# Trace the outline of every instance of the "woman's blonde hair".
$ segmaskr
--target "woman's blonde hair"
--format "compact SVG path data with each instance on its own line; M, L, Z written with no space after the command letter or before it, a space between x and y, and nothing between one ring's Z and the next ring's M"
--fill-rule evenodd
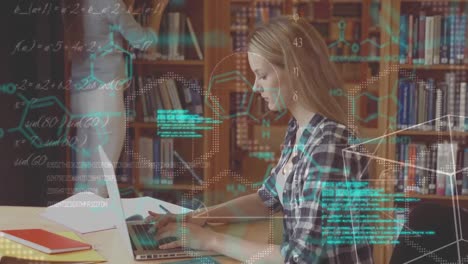
M295 19L291 16L282 16L272 20L268 23L260 26L256 28L249 38L248 50L263 57L271 63L285 70L290 77L288 85L298 94L298 102L302 104L306 109L316 112L341 124L348 125L347 106L347 101L342 97L332 96L331 89L343 88L343 82L334 65L329 58L328 51L328 47L319 33L309 22L302 18Z

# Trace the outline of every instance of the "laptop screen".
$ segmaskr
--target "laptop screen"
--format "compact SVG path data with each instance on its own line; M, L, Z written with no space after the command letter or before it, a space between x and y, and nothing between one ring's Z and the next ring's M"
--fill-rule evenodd
M113 216L112 222L113 221L124 244L129 254L129 257L132 261L134 258L133 252L126 223L117 182L113 165L112 163L108 158L108 157L100 145L98 149L103 170L103 173L107 189L108 189L109 199L108 208Z

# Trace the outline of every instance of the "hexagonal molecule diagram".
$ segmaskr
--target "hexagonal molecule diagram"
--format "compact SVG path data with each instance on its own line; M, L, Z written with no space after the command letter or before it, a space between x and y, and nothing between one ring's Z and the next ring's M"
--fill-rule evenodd
M377 122L379 118L387 120L389 127L395 129L397 126L397 115L389 115L386 108L387 104L391 104L393 109L394 107L397 112L401 110L402 106L398 99L398 85L392 87L391 91L387 94L383 95L374 92L380 84L380 80L386 78L390 73L398 71L398 67L393 66L381 72L380 72L378 76L370 78L358 85L354 85L352 88L345 90L341 88L336 88L329 91L332 96L343 96L347 98L350 109L349 114L352 120L360 121L365 124L369 124L372 122Z
M34 147L38 149L47 147L68 146L78 153L86 157L90 156L92 152L97 151L98 146L87 147L90 144L86 144L87 138L79 138L75 136L71 136L71 128L80 126L84 126L93 130L98 136L100 145L104 145L108 143L108 134L105 128L110 117L115 116L119 116L123 113L117 112L99 112L82 115L73 115L59 99L54 96L50 96L39 98L34 98L28 99L20 92L18 92L14 84L4 84L0 86L0 94L16 96L20 101L17 105L22 105L22 113L17 125L15 127L6 129L0 128L0 139L7 133L13 133L18 132Z
M79 83L75 84L75 89L80 90L85 89L90 87L95 88L102 87L109 90L114 91L119 87L123 86L132 79L133 75L133 70L132 53L131 53L122 47L116 44L114 38L114 33L121 29L117 26L111 25L110 27L111 31L109 35L109 43L102 47L101 47L95 52L90 55L90 71L89 76L83 79ZM108 64L109 60L105 58L110 54L115 52L121 53L124 57L125 63L125 78L118 80L108 80L102 76L102 72L96 71L96 68L104 68L99 66L100 65ZM114 95L113 91L110 95Z

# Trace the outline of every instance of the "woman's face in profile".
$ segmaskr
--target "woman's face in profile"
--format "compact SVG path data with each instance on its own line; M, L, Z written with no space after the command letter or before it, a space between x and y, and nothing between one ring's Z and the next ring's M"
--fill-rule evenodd
M282 110L286 107L287 108L292 102L293 93L286 87L287 81L287 76L284 70L271 64L263 57L257 54L249 52L248 57L249 64L251 69L255 75L254 91L258 92L267 103L270 110L273 111L278 111Z

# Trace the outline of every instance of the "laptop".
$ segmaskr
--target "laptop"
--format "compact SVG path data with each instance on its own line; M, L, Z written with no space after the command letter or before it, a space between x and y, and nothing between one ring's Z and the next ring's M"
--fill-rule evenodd
M119 191L113 166L100 145L99 147L99 152L105 180L109 196L109 207L114 215L116 227L122 239L131 259L140 260L148 260L172 258L180 258L204 256L212 256L220 254L210 251L203 251L186 248L167 249L163 250L158 248L159 245L174 241L176 239L170 237L157 241L154 237L146 231L153 225L145 223L143 220L137 221L125 221L125 217L122 205Z

